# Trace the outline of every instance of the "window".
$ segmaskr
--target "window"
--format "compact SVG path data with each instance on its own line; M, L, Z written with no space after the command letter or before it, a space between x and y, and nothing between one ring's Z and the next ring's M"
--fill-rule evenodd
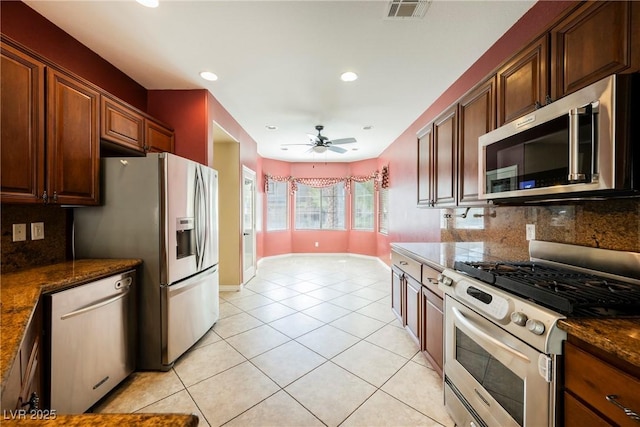
M338 183L328 187L316 188L301 184L298 184L295 201L295 223L296 229L308 229L345 230L345 192L343 183Z
M379 232L383 234L388 234L388 225L389 217L388 219L389 211L389 188L380 188L379 193L379 205L378 209L379 221Z
M282 182L270 180L268 184L267 199L267 231L271 231L286 230L288 227L288 182Z
M374 231L374 213L375 209L374 202L374 187L373 179L365 182L353 182L352 189L353 193L352 216L352 228L356 230L365 230Z

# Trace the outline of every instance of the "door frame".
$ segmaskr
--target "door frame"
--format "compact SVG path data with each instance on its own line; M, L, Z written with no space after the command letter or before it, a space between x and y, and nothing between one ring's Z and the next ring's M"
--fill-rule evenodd
M256 229L256 192L257 194L256 180L257 176L255 171L243 165L242 170L241 197L241 232L242 250L241 254L242 274L242 283L246 284L250 279L254 277L257 267L257 255L256 246L257 242ZM253 262L251 266L245 266L245 229L244 225L245 201L245 182L247 179L252 181L252 225L252 256Z

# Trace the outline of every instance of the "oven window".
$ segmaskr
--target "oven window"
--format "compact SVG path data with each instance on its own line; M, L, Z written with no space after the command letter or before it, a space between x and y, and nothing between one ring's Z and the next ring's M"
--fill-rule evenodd
M456 327L456 359L484 388L514 419L519 425L523 425L524 393L524 381L505 366L463 332Z

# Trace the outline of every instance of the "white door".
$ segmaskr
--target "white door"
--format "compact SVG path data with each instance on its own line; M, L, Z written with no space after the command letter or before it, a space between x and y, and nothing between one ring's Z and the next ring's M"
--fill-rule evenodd
M256 266L256 211L255 205L256 197L256 173L253 171L243 166L242 204L242 249L243 271L243 283L247 283L255 274Z

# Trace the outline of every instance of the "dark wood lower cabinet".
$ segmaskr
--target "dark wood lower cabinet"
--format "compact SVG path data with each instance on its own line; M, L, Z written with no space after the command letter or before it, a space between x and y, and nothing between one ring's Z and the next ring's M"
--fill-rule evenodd
M443 325L444 321L443 308L443 299L423 285L421 294L423 309L423 313L421 350L436 372L442 377L443 373Z
M403 273L393 267L392 272L392 278L391 283L392 289L391 293L392 305L392 310L398 319L403 323L403 316L402 297L403 293L402 288Z
M405 328L409 333L411 337L416 343L420 344L422 311L421 296L421 291L422 285L410 276L405 276L406 290L406 311Z

